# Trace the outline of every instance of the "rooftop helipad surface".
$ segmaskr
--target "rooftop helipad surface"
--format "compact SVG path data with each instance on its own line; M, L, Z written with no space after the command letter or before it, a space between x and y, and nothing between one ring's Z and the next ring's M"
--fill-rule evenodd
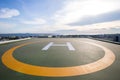
M23 41L9 43L0 45L0 58L1 56L0 65L0 80L119 80L120 78L119 73L120 75L120 45L105 42L84 38L36 38L32 39Z

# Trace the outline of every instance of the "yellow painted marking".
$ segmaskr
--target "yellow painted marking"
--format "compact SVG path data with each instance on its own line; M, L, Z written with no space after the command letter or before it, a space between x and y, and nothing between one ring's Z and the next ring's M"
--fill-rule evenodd
M16 49L29 44L33 44L32 43L28 43L17 46L10 49L3 54L2 59L3 64L9 68L18 72L31 75L40 76L55 77L60 77L71 76L82 75L92 73L103 69L108 67L109 66L114 62L115 58L115 56L112 51L105 47L97 44L88 42L84 42L84 43L88 43L89 44L94 45L101 48L105 51L105 53L104 57L100 59L95 62L83 65L68 67L49 67L39 66L27 64L19 61L15 59L12 55L12 54Z

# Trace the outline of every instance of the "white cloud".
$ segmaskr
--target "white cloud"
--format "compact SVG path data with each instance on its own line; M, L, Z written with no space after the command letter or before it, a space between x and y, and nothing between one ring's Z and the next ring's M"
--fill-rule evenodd
M95 34L99 33L97 34L111 33L119 33L117 30L116 32L112 29L116 29L120 31L120 20L116 21L114 21L101 23L97 23L89 25L79 26L74 26L66 25L62 25L58 24L60 25L45 26L43 28L41 27L40 29L40 26L38 30L45 32L49 32L49 31L57 33L57 31L59 31L58 34L59 32L60 34L60 30L62 35L62 31L63 29L65 33L72 34L78 34L76 33L81 34Z
M1 21L0 26L0 32L2 32L2 29L4 31L12 29L14 29L14 32L19 33L19 32L22 33L20 32L26 33L26 32L30 33L28 32L33 33L48 33L52 32L59 33L63 34L63 32L67 34L95 34L99 33L97 34L112 33L119 33L118 31L120 31L120 20L116 21L109 22L99 23L89 25L79 26L61 25L60 24L58 25L41 25L43 26L37 25L31 25L30 28L28 24L28 26L22 25L22 26L25 26L24 29L21 27L21 25L18 24L18 25L13 24L3 23ZM19 26L20 28L18 29L14 28L14 26ZM3 26L1 29L1 25ZM117 31L115 31L116 28Z
M12 32L14 32L10 30L14 29L15 26L16 28L16 24L14 23L2 22L0 22L0 33L5 33Z
M67 32L67 30L71 30L75 31L67 34L78 34L76 33L81 34L101 34L114 33L120 33L120 20L116 21L108 22L101 23L98 23L89 25L79 26L73 26L63 25L65 26L60 28L59 26L58 29L56 28L58 30L66 30L66 34ZM116 32L115 30L116 28ZM76 31L78 32L75 32Z
M110 12L116 10L120 9L119 2L120 4L120 1L118 0L67 0L67 2L66 0L62 9L57 11L54 17L54 18L56 22L56 24L68 24L76 22L80 20L82 20L83 17L92 16L94 16Z
M104 29L109 30L107 29L115 28L120 29L120 20L116 21L114 21L108 22L98 23L89 25L81 26L74 26L74 29L81 31L87 31L90 30L88 31L93 30L100 30Z
M0 22L0 28L5 28L6 29L11 28L16 26L16 24L4 22Z
M47 22L43 19L39 18L36 18L32 20L28 20L22 21L22 23L27 24L39 25L40 24L45 24Z
M0 8L0 18L11 18L11 17L20 15L19 11L16 9L3 8Z

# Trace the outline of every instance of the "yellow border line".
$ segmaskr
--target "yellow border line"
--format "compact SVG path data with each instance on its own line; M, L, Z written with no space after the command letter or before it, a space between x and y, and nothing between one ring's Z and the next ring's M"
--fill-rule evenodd
M88 43L89 44L94 45L101 48L105 51L105 53L104 57L100 59L95 62L83 65L68 67L51 67L37 66L24 63L19 61L14 58L12 54L16 49L29 44L33 44L31 43L21 44L21 45L14 47L10 49L3 54L2 59L3 64L9 68L18 72L31 75L40 76L55 77L60 77L71 76L82 75L95 72L103 69L108 67L109 66L114 62L115 58L115 56L113 52L107 48L98 44L88 42L84 42L84 43Z

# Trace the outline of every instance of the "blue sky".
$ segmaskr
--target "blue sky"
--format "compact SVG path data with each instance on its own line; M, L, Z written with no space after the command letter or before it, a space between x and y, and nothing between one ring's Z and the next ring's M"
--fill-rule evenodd
M120 33L120 0L0 0L0 33L52 33L71 34L94 34L113 33Z

